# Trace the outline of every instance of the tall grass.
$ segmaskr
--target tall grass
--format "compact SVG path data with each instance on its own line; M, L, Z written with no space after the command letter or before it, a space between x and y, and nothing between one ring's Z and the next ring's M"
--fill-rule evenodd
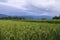
M0 20L0 40L60 40L60 24L57 24L45 23L31 22L17 21L15 21L11 20L13 21L9 20Z

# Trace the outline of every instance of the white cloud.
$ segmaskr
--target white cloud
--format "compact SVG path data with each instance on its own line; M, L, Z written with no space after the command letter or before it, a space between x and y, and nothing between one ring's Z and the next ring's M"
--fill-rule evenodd
M59 13L60 11L60 0L7 0L7 2L3 3L5 2L0 2L0 4L5 5L6 5L18 8L19 9L28 10L30 9L26 8L24 7L27 6L30 7L28 6L29 4L29 3L39 8L44 8L48 11L49 10L55 11ZM42 14L44 15L48 15L47 11L46 13ZM37 14L36 13L36 15L37 15Z
M8 5L19 8L25 9L27 8L24 8L24 7L29 5L30 4L29 3L34 5L35 6L41 8L39 7L50 9L52 8L52 10L58 10L59 12L60 8L60 0L7 0L7 2L6 3L2 3L2 4ZM27 4L28 4L28 5L27 5Z
M6 2L8 0L0 0L0 2Z
M35 6L40 8L41 7L50 9L58 11L60 11L60 0L31 0L32 4Z
M23 7L26 6L27 2L26 1L28 0L8 0L8 4L12 5L18 8L26 10L27 9Z
M41 7L41 6L44 7L49 7L51 5L52 7L55 3L55 1L53 0L31 0L32 4L36 6Z
M37 7L41 7L54 10L59 11L60 11L60 0L8 0L8 4L14 5L14 6L18 8L27 9L25 8L24 7L29 5L30 4L28 3L32 4ZM28 5L27 5L27 4L28 4Z
M26 0L7 0L7 2L0 2L0 4L9 6L19 8L17 9L22 9L26 10L27 9L23 7L27 4Z
M21 6L19 5L24 5L25 3L25 1L23 0L8 0L8 3L14 5Z

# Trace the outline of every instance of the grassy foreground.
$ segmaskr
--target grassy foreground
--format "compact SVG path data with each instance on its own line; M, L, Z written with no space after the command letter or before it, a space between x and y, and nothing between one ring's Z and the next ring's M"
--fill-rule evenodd
M58 23L59 24L54 23L56 24L52 23L54 24L48 23L44 23L40 22L42 23L34 22L29 22L21 21L7 20L0 20L0 40L60 40L60 24Z

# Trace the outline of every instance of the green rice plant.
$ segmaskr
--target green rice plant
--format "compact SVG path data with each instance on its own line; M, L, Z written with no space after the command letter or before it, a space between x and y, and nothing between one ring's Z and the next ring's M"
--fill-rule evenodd
M51 20L53 22L54 21L54 22L56 23L46 23L49 21L45 21L44 23L39 21L35 22L30 22L32 21L29 22L25 21L21 21L15 20L17 21L11 20L0 20L0 40L60 40L60 23L56 24L57 23L55 22L56 21L58 20L55 20L55 21L54 20Z

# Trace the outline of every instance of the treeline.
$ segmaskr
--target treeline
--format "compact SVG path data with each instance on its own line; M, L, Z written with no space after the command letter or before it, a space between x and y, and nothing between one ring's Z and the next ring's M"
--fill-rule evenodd
M4 19L8 20L13 19L21 20L25 20L27 18L23 17L13 16L8 16L6 17L0 17L0 19Z
M27 18L23 16L8 16L4 17L0 17L0 19L4 19L8 20L12 19L16 20L14 19L21 20L31 19L35 19L33 18ZM60 16L55 16L53 17L51 18L53 19L60 19ZM42 18L42 20L47 20L47 18Z
M60 19L60 16L55 16L51 19Z

